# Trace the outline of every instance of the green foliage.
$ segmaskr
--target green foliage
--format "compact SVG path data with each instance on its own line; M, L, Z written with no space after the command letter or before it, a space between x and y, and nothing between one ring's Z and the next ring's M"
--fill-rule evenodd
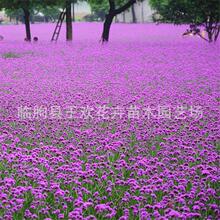
M39 12L40 10L44 10L45 14L51 16L54 12L55 8L53 7L56 3L58 1L46 0L42 1L38 0L9 0L11 1L5 0L0 0L0 9L5 9L6 14L10 17L12 18L16 18L18 20L23 20L24 13L23 11L24 9L29 11L32 16ZM57 12L56 10L55 13Z
M66 1L67 0L43 0L45 1L39 0L14 0L10 1L6 0L0 0L0 9L4 8L7 15L8 16L14 19L24 22L23 18L24 14L23 9L27 9L30 13L31 17L32 18L38 14L40 11L44 16L46 21L50 20L55 21L58 17L60 13L60 9L65 7ZM76 0L68 0L71 2L76 2Z
M33 5L37 3L39 1L35 0L27 0L21 1L23 0L9 0L11 1L5 0L0 0L0 8L3 8L13 10L23 8L29 9L33 7Z
M12 19L22 20L23 16L23 10L21 9L9 9L9 8L5 10L6 15L9 17L14 18Z
M42 7L38 10L44 15L46 21L50 20L54 21L58 18L60 13L60 9L59 6L55 5L53 6Z
M107 0L88 0L88 2L90 5L92 11L94 15L97 20L103 20L105 19L105 15L108 13L109 9L109 1ZM116 8L118 8L122 6L128 2L128 0L116 0L115 3Z
M150 0L151 5L160 15L158 20L164 22L170 22L176 24L192 24L190 32L193 32L209 42L216 41L218 37L220 30L220 0L211 0L207 1L201 0ZM197 28L197 26L203 26L208 34L208 40L201 36L200 32Z
M29 0L0 0L0 9L4 9L3 8L7 10L8 9L12 11L18 9L36 10L43 7L50 6L58 5L58 3L61 3L66 1L64 0Z
M213 20L214 20L219 22L220 16L220 1L218 0L211 0L207 1L201 0L150 0L150 3L153 8L156 9L161 16L161 20L176 23L176 24L187 23L200 24L207 21L209 16L213 18Z
M9 53L5 53L1 56L6 59L9 58L17 58L21 57L17 54L12 52L7 52Z
M106 15L109 9L109 5L108 0L89 0L89 3L91 7L91 9L94 15L97 20L101 19L103 21L105 19L105 15Z

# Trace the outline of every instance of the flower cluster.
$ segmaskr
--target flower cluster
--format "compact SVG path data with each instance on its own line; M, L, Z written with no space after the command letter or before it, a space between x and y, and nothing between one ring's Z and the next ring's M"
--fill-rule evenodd
M122 220L175 219L220 219L219 202L219 163L220 159L219 110L219 78L220 68L217 57L219 56L218 44L210 46L196 38L183 39L180 34L185 30L185 26L141 24L131 25L116 24L111 33L111 43L102 46L97 42L101 23L76 23L77 33L73 43L66 44L62 41L56 44L49 43L51 24L44 25L36 24L33 28L39 35L39 41L35 44L19 42L23 37L23 26L2 26L0 31L4 38L0 43L0 203L0 219L5 220L17 219L72 220L118 219ZM62 109L66 109L70 106L101 106L114 107L121 106L127 111L132 106L142 110L148 106L166 106L167 102L171 106L199 106L193 113L200 115L202 109L203 115L197 121L188 116L183 120L162 118L149 120L147 116L138 120L125 117L116 117L112 120L106 120L101 117L95 117L91 120L56 120L46 116L44 120L19 120L17 106L30 107L43 106L48 109L52 106L58 106ZM7 58L6 53L13 53L17 56ZM191 108L187 108L188 114Z

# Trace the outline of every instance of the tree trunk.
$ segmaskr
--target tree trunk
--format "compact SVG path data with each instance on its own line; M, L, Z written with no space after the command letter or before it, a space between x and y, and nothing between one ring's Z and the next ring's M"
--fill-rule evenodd
M115 16L125 11L137 1L135 0L130 0L125 4L119 8L117 10L115 7L115 0L109 0L109 4L110 8L108 13L105 18L103 29L102 36L102 42L108 42L109 38L110 28L113 20Z
M144 4L143 6L144 3L142 1L141 6L141 13L142 21L144 24Z
M217 41L220 31L220 25L219 25L216 30L215 35L214 41Z
M110 29L114 16L113 14L110 14L106 15L106 18L104 23L104 27L102 35L102 42L108 42L109 38Z
M26 33L26 39L27 41L31 41L31 37L30 22L30 14L29 10L24 8L23 10L24 12L24 18Z
M118 23L118 18L116 14L115 19L115 23Z
M71 6L71 2L70 0L66 0L66 40L68 41L72 41L72 21Z
M208 34L208 37L210 44L213 40L213 18L214 17L210 16L208 17L208 21L206 29Z
M134 5L131 6L132 16L132 22L135 23L137 22L135 11Z
M72 21L76 22L75 21L75 0L72 4L72 12L73 16L72 17Z
M209 42L212 42L212 34L210 30L208 33L208 36Z
M125 23L126 22L125 13L124 11L123 13L123 23Z

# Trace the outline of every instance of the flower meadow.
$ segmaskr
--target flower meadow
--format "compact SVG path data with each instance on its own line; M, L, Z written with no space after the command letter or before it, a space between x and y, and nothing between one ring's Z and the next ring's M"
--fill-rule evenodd
M74 28L74 40L71 44L64 41L64 28L60 40L56 43L49 42L55 24L32 24L33 36L39 36L39 43L24 43L24 29L22 25L0 26L0 35L4 36L4 40L0 42L0 220L44 219L91 220L118 219L122 220L175 219L220 219L219 171L220 151L219 115L220 87L219 43L209 44L196 37L181 37L187 27L183 26L144 24L114 24L111 31L110 42L103 45L99 43L102 24L96 23L75 23ZM62 117L66 109L71 106L85 115L91 113L92 117ZM18 113L23 108L32 110L30 117L21 118ZM153 110L143 114L145 108ZM158 106L163 107L159 114Z

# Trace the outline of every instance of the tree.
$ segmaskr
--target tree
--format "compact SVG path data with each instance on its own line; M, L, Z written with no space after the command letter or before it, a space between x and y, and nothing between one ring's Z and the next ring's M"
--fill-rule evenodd
M113 20L115 16L125 11L131 6L135 3L136 3L136 0L127 0L125 4L124 2L126 1L120 0L122 1L118 0L117 2L114 0L108 0L109 4L109 10L105 17L105 21L104 22L102 36L101 38L102 42L108 42L109 38L110 28ZM116 2L119 6L117 9L116 6Z
M203 39L209 42L217 41L220 31L220 0L150 0L150 3L154 9L156 9L160 15L159 21L171 22L175 24L190 24L190 29L186 32L199 36ZM204 37L201 33L201 27L207 32L207 37Z
M15 19L17 25L19 21L23 21L23 10L21 9L5 9L6 16L7 15L10 19L11 22L11 19Z
M53 3L53 5L57 6L64 9L65 7L66 23L66 40L68 41L72 41L72 2L73 4L77 2L77 0L54 0Z
M69 0L66 0L66 40L68 41L72 41L72 17L71 10L72 12L71 6L71 2L73 1Z
M30 21L30 14L29 10L34 2L34 0L24 0L26 1L18 0L9 0L11 1L5 0L0 0L0 8L3 8L13 10L22 9L24 14L24 18L26 33L26 39L27 41L31 41Z
M29 13L30 2L28 1L27 0L26 4L24 4L23 8L22 8L24 12L25 30L26 28L26 39L27 41L31 41L31 37L30 22L30 11Z
M72 17L72 21L76 22L75 21L75 5L77 2L77 0L73 0L72 5L72 12L73 16Z
M102 38L101 37L102 42L107 42L109 39L110 28L114 17L117 17L117 15L123 12L124 14L126 10L130 8L131 5L132 9L131 10L132 14L133 22L136 23L136 17L133 5L136 3L136 0L88 0L89 3L91 7L91 9L94 15L94 17L96 17L104 21L103 29Z
M132 18L132 22L135 23L137 22L137 18L136 17L134 5L131 6Z
M89 2L91 9L92 12L95 18L98 20L104 21L105 20L105 16L108 12L109 8L109 5L108 0L102 0L104 1L98 0L91 0L87 1Z
M0 9L4 8L5 9L11 11L15 11L21 9L23 12L23 16L25 25L26 35L26 41L31 41L31 35L30 22L31 10L32 12L40 6L41 7L45 6L46 7L48 5L53 4L53 0L46 0L42 1L38 0L0 0Z
M54 5L55 6L40 7L39 11L44 15L44 18L45 22L49 22L50 21L55 22L60 13L60 8L58 6Z
M107 0L90 0L87 2L89 2L91 9L92 12L94 17L98 20L104 21L105 19L105 15L108 14L109 8L109 1ZM134 5L131 5L132 21L134 23L138 22L137 21L135 12ZM128 0L116 0L117 7L121 7L122 6L128 2ZM123 12L125 12L124 10Z

